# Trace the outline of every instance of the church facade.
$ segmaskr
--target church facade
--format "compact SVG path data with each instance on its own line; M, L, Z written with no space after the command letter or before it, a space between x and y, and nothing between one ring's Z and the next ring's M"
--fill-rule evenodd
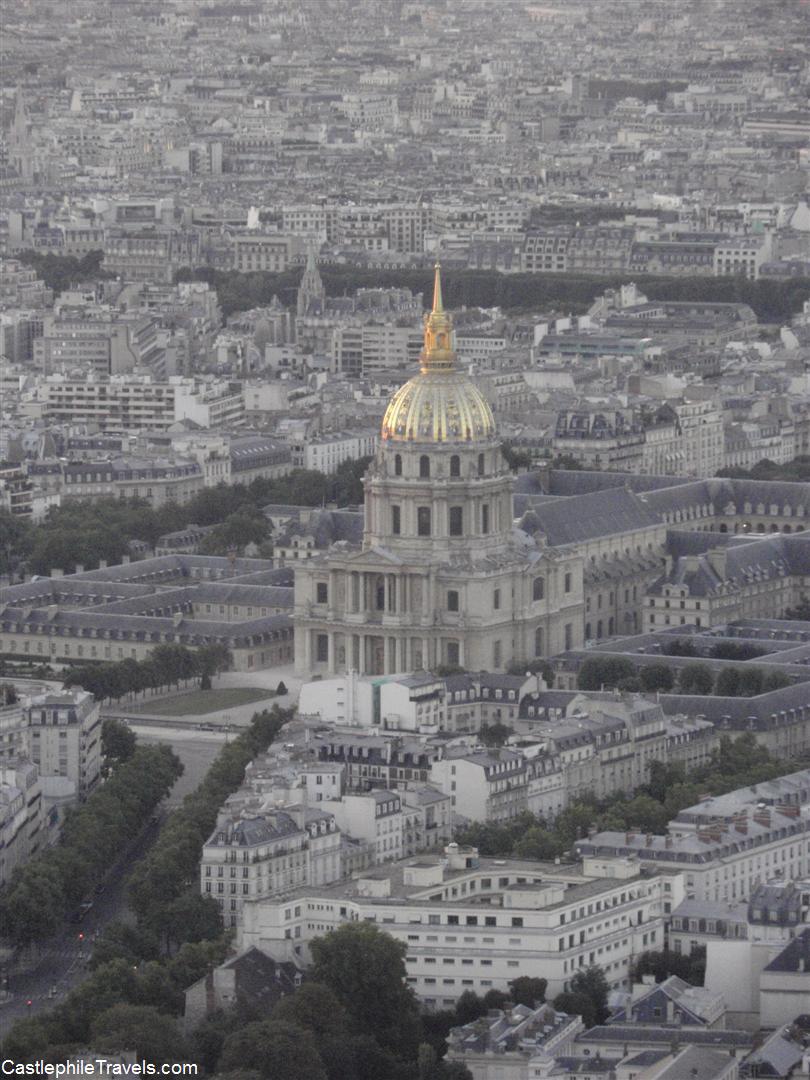
M452 321L442 302L440 271L437 266L432 312L427 316L419 373L393 395L384 417L379 450L365 477L364 540L355 546L345 541L295 567L295 664L302 674L356 671L366 674L385 674L456 665L472 670L504 671L512 662L528 661L582 645L583 609L583 558L575 552L548 548L541 533L533 536L515 527L512 504L513 478L502 455L491 407L470 378L458 368L452 340Z

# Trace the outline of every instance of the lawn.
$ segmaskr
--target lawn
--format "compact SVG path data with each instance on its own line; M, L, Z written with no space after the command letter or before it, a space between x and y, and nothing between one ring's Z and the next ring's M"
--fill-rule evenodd
M176 716L199 715L227 710L227 709L260 701L268 701L274 694L265 688L246 687L244 688L228 688L205 690L194 690L170 697L150 699L140 703L132 711L151 715Z

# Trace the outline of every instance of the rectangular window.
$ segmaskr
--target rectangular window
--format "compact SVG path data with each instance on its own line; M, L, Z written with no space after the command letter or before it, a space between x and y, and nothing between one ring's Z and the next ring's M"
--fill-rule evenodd
M401 508L397 505L391 506L392 520L392 533L395 535L400 535L401 531Z
M460 506L452 506L449 510L449 532L450 536L463 536L463 508Z
M493 593L493 608L496 610L500 609L501 597L500 589L495 589Z
M499 640L493 643L493 663L496 668L500 667L502 659L502 650L501 641Z
M564 628L564 650L570 650L573 646L573 628L572 624L566 624Z
M431 509L428 507L419 507L417 510L417 531L419 536L428 537L431 535Z
M319 662L328 662L329 656L329 646L328 635L324 634L318 634L316 637L316 660Z
M564 593L570 593L572 589L572 574L567 572L564 576Z
M452 590L447 592L447 610L451 612L459 612L459 595L458 591Z
M482 525L481 530L484 535L488 534L490 529L490 511L489 504L483 504L481 510L482 514L481 521Z
M327 603L328 595L328 587L326 583L322 582L318 582L316 585L316 603L323 604Z

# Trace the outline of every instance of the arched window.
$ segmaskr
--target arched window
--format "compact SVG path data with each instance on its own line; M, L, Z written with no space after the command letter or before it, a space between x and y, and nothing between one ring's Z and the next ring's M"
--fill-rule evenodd
M396 454L394 458L394 469L395 475L400 476L402 475L402 458L400 454Z
M484 474L485 468L485 457L483 453L480 453L478 456L477 469L478 467L478 475L481 476Z
M450 477L460 477L460 459L459 455L452 455L450 459Z
M537 658L543 656L543 627L539 627L535 629L534 642L534 653Z
M421 455L419 462L419 474L420 478L426 478L430 477L430 459L428 455Z
M544 578L538 577L533 580L533 600L536 601L544 599Z

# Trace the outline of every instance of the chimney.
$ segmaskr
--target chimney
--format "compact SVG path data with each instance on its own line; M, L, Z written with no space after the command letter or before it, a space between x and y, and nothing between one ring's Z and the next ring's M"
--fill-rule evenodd
M61 578L64 576L64 572L62 569L54 568L50 570L50 578Z
M670 850L673 846L673 839L671 835L667 835L665 838L665 848Z
M799 806L794 804L782 803L777 803L775 806L776 811L785 816L796 818L800 816Z
M122 565L126 565L130 564L130 556L127 554L122 556Z
M629 845L635 838L635 833L631 831L627 831L625 834L625 844Z
M645 845L648 849L653 845L653 834L648 833L645 837Z
M80 563L76 563L74 572L77 574L82 574L84 571L84 565Z
M179 627L183 621L184 615L183 611L181 610L173 613L172 618L172 623L175 628Z

